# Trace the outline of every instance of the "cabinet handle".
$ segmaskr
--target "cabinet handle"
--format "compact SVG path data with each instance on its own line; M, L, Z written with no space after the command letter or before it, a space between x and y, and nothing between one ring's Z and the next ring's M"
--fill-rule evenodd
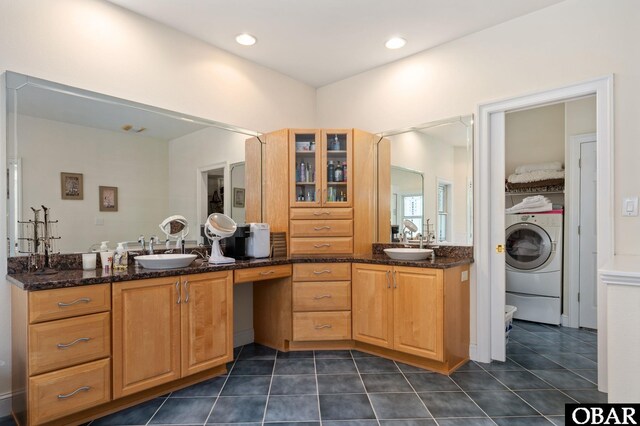
M328 298L332 298L332 295L328 294L324 294L326 295L322 295L314 296L314 299L317 300Z
M80 342L87 342L91 340L91 338L87 337L83 337L77 339L72 342L66 344L62 343L58 343L57 345L58 349L66 349Z
M180 304L181 302L180 284L180 283L179 279L178 281L176 281L175 285L177 296L177 302L175 303Z
M394 288L397 288L397 282L396 275L396 271L393 271L393 278Z
M265 276L266 275L274 274L275 272L274 270L270 270L268 271L261 271L260 274L261 275Z
M187 279L183 284L186 295L184 302L184 303L188 303L190 298L188 286L189 282Z
M313 273L317 275L319 275L327 273L331 273L332 271L329 269L323 269L325 270L315 271L314 269Z
M331 324L322 324L324 325L319 325L315 326L315 329L323 329L330 328L328 329L332 328L332 325Z
M389 289L391 288L390 275L390 271L387 270L385 274L386 276L387 284L387 288Z
M316 248L330 247L332 245L329 243L325 243L321 244L316 244L315 243L314 248Z
M65 302L58 302L58 306L62 308L72 306L79 303L90 303L92 299L87 297L83 297L67 303Z
M329 211L325 211L317 212L317 211L312 214L315 216L330 215L330 212Z
M314 227L314 230L317 231L323 230L325 229L330 230L331 228L331 226L320 226L318 227Z
M87 391L91 390L91 387L89 386L83 386L70 393L66 394L58 394L57 397L59 399L66 399L71 397L82 391L86 392Z

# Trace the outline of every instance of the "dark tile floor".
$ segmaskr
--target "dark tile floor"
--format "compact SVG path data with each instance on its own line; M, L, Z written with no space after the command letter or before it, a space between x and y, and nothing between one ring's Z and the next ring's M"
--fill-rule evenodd
M564 425L564 407L565 403L606 401L606 395L596 390L596 334L590 331L573 329L516 321L507 348L507 362L484 364L470 362L448 377L355 351L335 351L282 353L259 345L249 345L236 349L236 362L229 364L228 374L161 397L92 422L92 426L111 425L184 425L231 424L283 426L371 426L538 425ZM11 425L11 422L0 419L0 426Z

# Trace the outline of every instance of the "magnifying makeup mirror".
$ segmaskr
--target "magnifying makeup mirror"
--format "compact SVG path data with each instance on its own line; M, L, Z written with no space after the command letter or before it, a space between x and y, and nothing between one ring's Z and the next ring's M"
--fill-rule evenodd
M236 222L225 214L215 213L209 216L205 224L205 235L212 243L211 254L208 262L213 264L230 263L234 263L235 259L223 256L223 254L219 243L220 239L230 237L236 232L237 226Z
M174 215L165 219L159 226L161 230L167 237L167 249L168 247L168 241L171 237L176 239L176 248L180 248L182 242L189 233L189 227L188 222L184 216L178 215Z
M418 231L418 227L411 221L407 219L406 218L403 222L404 227L413 233L417 232Z

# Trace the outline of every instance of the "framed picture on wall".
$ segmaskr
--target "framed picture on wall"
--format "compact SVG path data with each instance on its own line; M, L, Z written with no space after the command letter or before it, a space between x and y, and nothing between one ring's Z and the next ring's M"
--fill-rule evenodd
M100 212L118 212L118 187L99 186L99 194Z
M73 173L61 172L61 198L64 200L83 200L83 174L79 173Z
M243 188L233 188L233 207L236 208L244 208L245 206L245 189Z

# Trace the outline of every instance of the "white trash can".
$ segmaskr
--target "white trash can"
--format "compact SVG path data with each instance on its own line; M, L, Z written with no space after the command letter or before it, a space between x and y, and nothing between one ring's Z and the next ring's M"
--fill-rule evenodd
M516 311L517 311L517 307L510 305L505 305L505 340L507 344L509 340L509 335L511 330L513 327L513 316Z

